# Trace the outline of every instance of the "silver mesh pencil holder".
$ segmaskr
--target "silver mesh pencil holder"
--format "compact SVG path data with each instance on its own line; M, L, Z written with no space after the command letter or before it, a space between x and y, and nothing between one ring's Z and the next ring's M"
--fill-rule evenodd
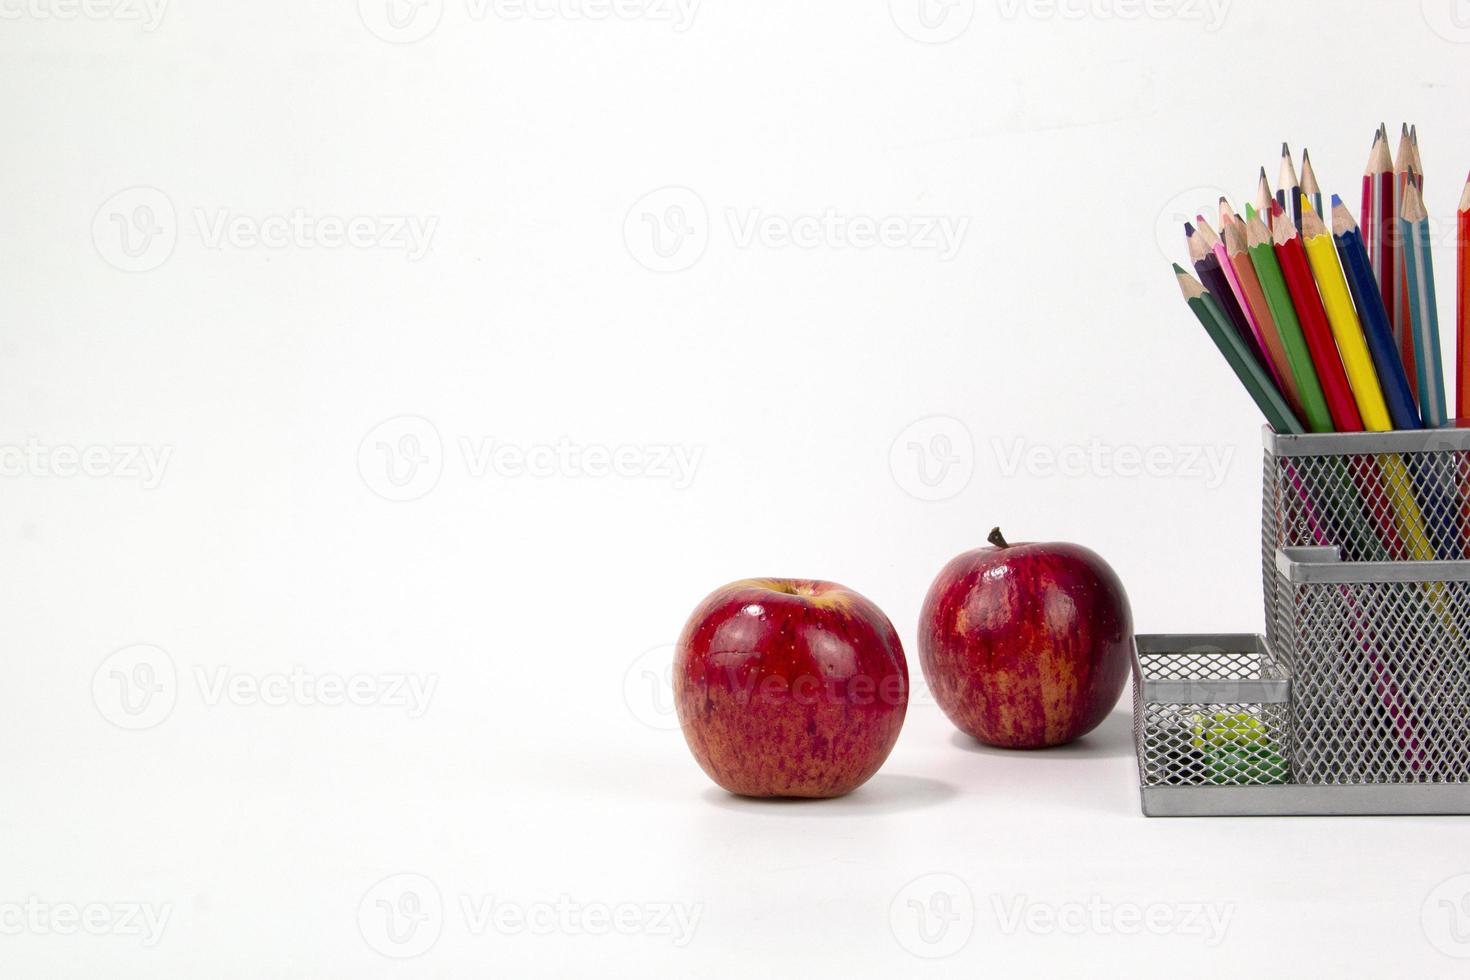
M1470 784L1470 575L1470 561L1390 562L1342 562L1335 548L1285 549L1277 553L1276 651L1291 667L1292 779L1298 784Z
M1134 732L1144 813L1151 816L1391 814L1470 814L1470 427L1407 432L1265 436L1261 551L1266 635L1135 637Z

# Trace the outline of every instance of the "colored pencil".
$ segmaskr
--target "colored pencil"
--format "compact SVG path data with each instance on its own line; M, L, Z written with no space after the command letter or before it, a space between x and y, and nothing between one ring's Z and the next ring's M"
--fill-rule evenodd
M1308 204L1303 210L1303 243L1314 279L1346 372L1353 396L1364 426L1369 431L1389 431L1392 424L1379 382L1336 250L1333 238L1320 217Z
M1417 187L1411 183L1405 188L1400 227L1405 244L1406 278L1417 367L1420 412L1426 426L1443 426L1447 420L1442 368L1439 329L1428 215Z
M1424 188L1424 171L1420 151L1416 124L1409 127L1411 158L1411 169L1415 184L1422 197Z
M1179 285L1186 301L1255 403L1275 431L1284 434L1301 434L1303 428L1264 370L1252 357L1228 320L1222 307L1201 283L1175 263L1173 267Z
M1422 428L1417 402L1410 388L1392 334L1390 322L1370 266L1361 231L1340 198L1333 195L1333 232L1346 280L1350 288L1367 344L1394 429L1407 430Z
M1402 130L1394 165L1393 183L1394 195L1390 236L1392 250L1394 254L1394 288L1395 300L1390 309L1406 370L1411 379L1411 384L1418 397L1420 377L1415 361L1416 347L1413 340L1410 301L1408 293L1406 260L1404 255L1406 244L1399 219L1402 213L1404 193L1413 178L1411 163L1412 149L1406 124ZM1426 424L1433 424L1425 417Z
M1363 424L1352 395L1350 387L1297 230L1285 211L1278 206L1273 215L1273 237L1277 258L1329 409L1334 429L1340 432L1363 432Z
M1248 249L1272 317L1278 328L1305 413L1303 421L1311 432L1326 433L1334 431L1332 418L1280 266L1271 238L1259 214L1248 205L1247 212Z
M1319 215L1325 215L1322 192L1313 168L1308 151L1304 148L1303 152L1302 167L1300 178L1302 192L1307 195L1313 207Z
M1364 178L1365 191L1362 230L1382 302L1388 314L1396 349L1411 389L1416 392L1417 380L1414 373L1412 338L1400 332L1395 316L1397 301L1395 269L1398 261L1397 240L1397 209L1392 158L1389 153L1386 136L1381 129L1374 143Z
M1197 215L1192 235L1189 231L1190 225L1185 225L1190 254L1202 283L1212 294L1258 364L1269 369L1269 362L1262 343L1242 304L1242 299L1234 281L1234 269L1230 264L1222 241L1202 215ZM1202 248L1203 253L1196 257Z
M1277 189L1275 197L1276 201L1291 218L1296 228L1300 231L1302 222L1301 203L1301 185L1296 172L1288 144L1283 143Z
M1457 418L1470 420L1470 180L1468 178L1459 202L1457 214L1457 268L1456 361L1456 402L1455 413Z
M1224 242L1229 263L1233 269L1246 301L1244 305L1258 328L1272 373L1283 395L1299 419L1306 417L1295 377L1292 371L1280 333L1272 314L1247 246L1245 223L1237 216L1231 214L1224 228Z
M1271 190L1264 166L1261 166L1259 174L1258 183L1254 205L1257 212L1263 215L1270 215L1271 202L1276 199Z

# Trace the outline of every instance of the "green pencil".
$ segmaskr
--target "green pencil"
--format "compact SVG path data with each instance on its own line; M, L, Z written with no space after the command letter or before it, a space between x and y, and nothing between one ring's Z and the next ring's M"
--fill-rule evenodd
M1280 266L1275 253L1273 240L1258 212L1247 204L1247 225L1248 249L1270 311L1277 325L1293 377L1296 381L1307 424L1313 432L1334 433L1335 428Z
M1173 268L1186 301L1269 423L1278 434L1299 434L1305 431L1268 374L1250 354L1239 335L1231 325L1215 297L1196 279L1176 263Z

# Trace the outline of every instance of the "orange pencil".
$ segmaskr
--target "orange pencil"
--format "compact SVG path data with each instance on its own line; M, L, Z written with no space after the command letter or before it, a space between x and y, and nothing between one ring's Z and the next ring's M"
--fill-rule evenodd
M1236 215L1227 211L1222 218L1226 253L1247 306L1259 330L1259 335L1283 394L1298 418L1306 418L1297 387L1279 330L1273 317L1249 252L1246 229L1243 221ZM1222 197L1222 209L1228 207Z

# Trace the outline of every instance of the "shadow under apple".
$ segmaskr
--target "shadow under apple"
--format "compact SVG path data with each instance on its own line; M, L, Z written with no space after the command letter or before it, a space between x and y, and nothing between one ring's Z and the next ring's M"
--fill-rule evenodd
M1065 745L1043 749L1012 749L989 746L960 731L953 731L951 738L951 745L976 754L1030 759L1054 759L1065 760L1115 758L1133 755L1132 710L1115 710L1109 714L1097 728L1085 736Z
M833 799L759 798L737 796L715 786L708 787L703 795L708 802L723 809L774 816L837 817L870 816L876 814L908 812L940 804L959 795L957 787L939 780L909 775L879 773L862 786L845 796Z

